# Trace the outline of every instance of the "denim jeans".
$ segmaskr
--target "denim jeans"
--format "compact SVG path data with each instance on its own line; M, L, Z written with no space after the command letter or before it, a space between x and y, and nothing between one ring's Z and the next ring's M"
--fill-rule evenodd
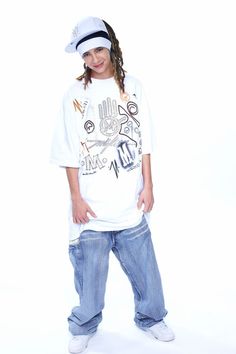
M75 287L79 295L80 301L80 305L73 308L71 314L68 318L69 326L69 330L73 335L86 334L95 332L102 319L102 311L104 307L104 301L105 291L109 262L109 252L112 250L129 280L133 289L135 305L135 315L134 320L137 326L141 328L152 326L161 320L166 316L167 312L165 308L161 280L154 252L150 230L144 216L141 222L138 226L124 230L99 232L101 231L86 230L81 233L78 244L69 245L69 251L70 259L74 268L74 273Z

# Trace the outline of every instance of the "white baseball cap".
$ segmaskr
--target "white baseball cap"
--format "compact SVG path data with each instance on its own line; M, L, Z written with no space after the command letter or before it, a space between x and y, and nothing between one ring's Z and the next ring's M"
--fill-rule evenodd
M71 38L71 42L66 46L65 51L69 53L78 51L81 56L86 52L94 48L100 47L104 47L110 50L111 46L111 42L109 38L108 32L104 23L100 18L94 17L86 17L77 24L73 30Z

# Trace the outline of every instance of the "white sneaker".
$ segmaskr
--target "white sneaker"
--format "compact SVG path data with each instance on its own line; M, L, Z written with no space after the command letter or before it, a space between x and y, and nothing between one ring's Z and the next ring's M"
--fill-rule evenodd
M68 347L69 353L73 354L77 354L82 352L87 348L88 344L89 341L94 334L91 334L87 335L77 335L72 337L69 343L69 349Z
M163 320L148 328L145 328L146 331L150 333L157 339L161 341L171 341L175 339L175 336L173 332L166 324Z

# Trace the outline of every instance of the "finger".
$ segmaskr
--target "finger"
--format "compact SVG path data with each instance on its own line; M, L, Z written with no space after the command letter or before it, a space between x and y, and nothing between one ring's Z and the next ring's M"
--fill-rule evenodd
M152 200L150 204L150 212L153 208L154 204L154 200Z
M143 210L144 213L148 212L149 210L148 206L146 204Z
M152 203L148 202L150 203L146 203L145 205L144 212L150 212L152 208Z
M80 219L83 224L90 222L89 221L89 217L87 216L87 212L84 216L83 214L83 218L82 216L81 219Z
M73 218L73 221L78 224L84 224L89 221L89 220L86 214L85 215L77 216Z
M80 224L80 220L76 217L73 217L73 223Z
M91 216L96 218L97 217L93 210L90 208L89 207L88 211Z
M140 197L137 204L138 209L140 209L142 205L142 200Z
M148 204L148 212L150 212L153 208L154 204L154 200L152 197Z

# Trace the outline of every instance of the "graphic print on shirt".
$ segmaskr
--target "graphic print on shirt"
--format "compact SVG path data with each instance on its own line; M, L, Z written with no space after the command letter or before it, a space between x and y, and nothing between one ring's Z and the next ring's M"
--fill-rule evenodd
M84 123L84 127L87 133L89 134L93 132L95 128L95 127L94 123L90 120L88 120Z
M118 145L117 147L119 158L121 165L124 169L126 169L132 166L133 166L135 157L135 155L132 155L131 150L130 152L129 146L127 142L128 141L121 141Z
M138 134L139 137L140 132L138 128L139 128L140 124L138 120L134 116L138 114L138 108L137 104L131 101L130 100L127 104L126 110L124 107L123 107L119 105L118 108L119 110L119 114L125 117L125 123L127 123L120 134L127 136L130 139L137 145L137 141L135 140L134 139L134 132ZM135 128L134 124L135 122L136 126Z
M102 104L99 104L98 109L99 107L100 126L100 130L102 134L109 137L117 134L120 130L121 124L127 119L124 117L120 117L120 119L117 118L118 115L117 104L116 100L112 100L108 97L107 99L102 102Z
M76 99L73 100L73 105L76 113L76 111L79 111L82 115L82 117L86 116L87 111L88 107L89 100L83 100L83 102L82 103Z
M128 101L123 106L114 99L108 97L98 104L98 119L85 115L84 110L77 103L76 108L81 110L83 121L83 128L86 135L85 141L81 141L82 150L81 155L81 166L83 175L88 175L98 173L102 169L106 168L110 171L118 178L119 174L122 170L128 172L140 166L141 160L140 156L142 152L141 148L142 142L141 143L140 123L138 119L138 104L132 101Z
M118 178L119 172L119 167L116 160L115 160L111 162L109 170L110 169L111 171L112 167L114 171L117 178Z

